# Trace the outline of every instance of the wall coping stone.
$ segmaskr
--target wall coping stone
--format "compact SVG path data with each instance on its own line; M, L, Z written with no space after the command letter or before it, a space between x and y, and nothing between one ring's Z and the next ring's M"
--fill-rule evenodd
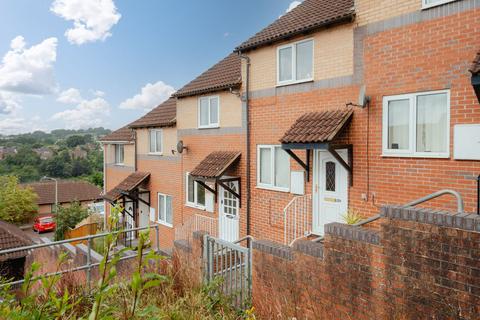
M255 240L252 245L253 249L279 257L286 260L291 260L293 259L292 248L288 246L284 245L268 240Z
M186 252L192 252L192 247L188 241L186 240L175 240L174 243L174 247L177 249L179 249Z
M293 248L297 251L310 256L318 258L323 259L324 253L324 247L322 243L310 241L308 240L299 240L294 243Z
M470 231L480 232L480 216L472 213L456 213L445 211L423 208L396 206L382 206L380 214L382 217L394 220L402 220L447 227L455 228Z
M325 234L331 235L351 240L359 241L368 243L376 245L380 245L380 235L378 231L374 230L351 225L334 222L325 225Z

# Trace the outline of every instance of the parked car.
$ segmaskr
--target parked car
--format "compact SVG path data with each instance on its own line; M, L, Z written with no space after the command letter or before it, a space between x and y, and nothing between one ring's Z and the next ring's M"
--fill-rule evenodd
M55 230L56 226L56 224L54 220L52 215L46 215L48 216L44 216L35 218L33 228L34 231L39 233L51 231Z

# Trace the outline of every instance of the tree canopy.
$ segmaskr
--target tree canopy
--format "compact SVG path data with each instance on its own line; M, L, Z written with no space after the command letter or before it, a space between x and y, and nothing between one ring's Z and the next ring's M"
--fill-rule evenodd
M20 187L18 182L18 178L14 176L0 176L0 220L16 224L20 224L31 220L39 208L36 203L37 195L32 189Z

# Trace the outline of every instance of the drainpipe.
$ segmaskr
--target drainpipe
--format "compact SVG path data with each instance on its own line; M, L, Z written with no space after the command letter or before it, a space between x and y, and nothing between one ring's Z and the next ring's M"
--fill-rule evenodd
M477 214L480 215L480 175L478 175L477 178Z
M132 134L134 142L134 170L136 173L137 169L137 148L136 135L136 131L134 129L130 129L132 130Z
M250 58L246 55L239 53L240 57L246 61L246 66L245 89L245 100L246 110L245 114L246 120L246 179L246 213L247 235L251 235L251 204L250 206L251 198L251 179L250 168L251 164L250 157L251 159L250 134L250 127L249 104L249 92L250 62Z

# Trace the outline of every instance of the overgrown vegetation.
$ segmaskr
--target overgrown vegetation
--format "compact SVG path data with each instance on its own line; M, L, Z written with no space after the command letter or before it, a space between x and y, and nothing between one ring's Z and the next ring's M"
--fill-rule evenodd
M361 214L356 211L352 209L348 209L346 213L342 215L342 217L346 224L353 225L363 220L364 218Z
M101 136L109 133L111 131L101 128L84 130L54 130L50 133L39 131L26 134L7 136L0 136L0 148L5 148L0 151L4 153L4 159L0 161L0 175L11 174L17 175L22 183L36 181L45 176L61 178L76 178L86 180L99 186L103 185L103 153L97 139Z
M70 228L73 228L90 214L87 208L82 207L82 205L78 202L74 202L66 206L59 206L56 214L54 218L56 223L56 227L54 237L55 241L63 240L65 232Z
M18 178L14 176L0 176L0 220L2 220L10 223L19 224L31 220L38 209L36 202L37 195L32 189L26 188L21 188L18 183Z
M122 319L126 320L147 319L254 319L253 311L240 312L233 309L219 292L215 283L205 287L196 285L186 277L180 268L152 251L144 255L144 251L149 241L149 230L140 233L137 257L131 262L128 276L123 277L117 272L122 252L114 249L118 234L111 233L105 237L103 258L98 268L98 280L89 291L82 283L77 282L72 285L66 285L58 275L49 277L42 275L37 278L33 276L40 266L34 263L31 270L27 274L19 297L15 296L7 286L0 290L0 316L6 319L28 320L73 319ZM115 226L118 219L119 208L116 208L110 218L109 226ZM61 255L56 269L60 270L67 259L67 255Z

